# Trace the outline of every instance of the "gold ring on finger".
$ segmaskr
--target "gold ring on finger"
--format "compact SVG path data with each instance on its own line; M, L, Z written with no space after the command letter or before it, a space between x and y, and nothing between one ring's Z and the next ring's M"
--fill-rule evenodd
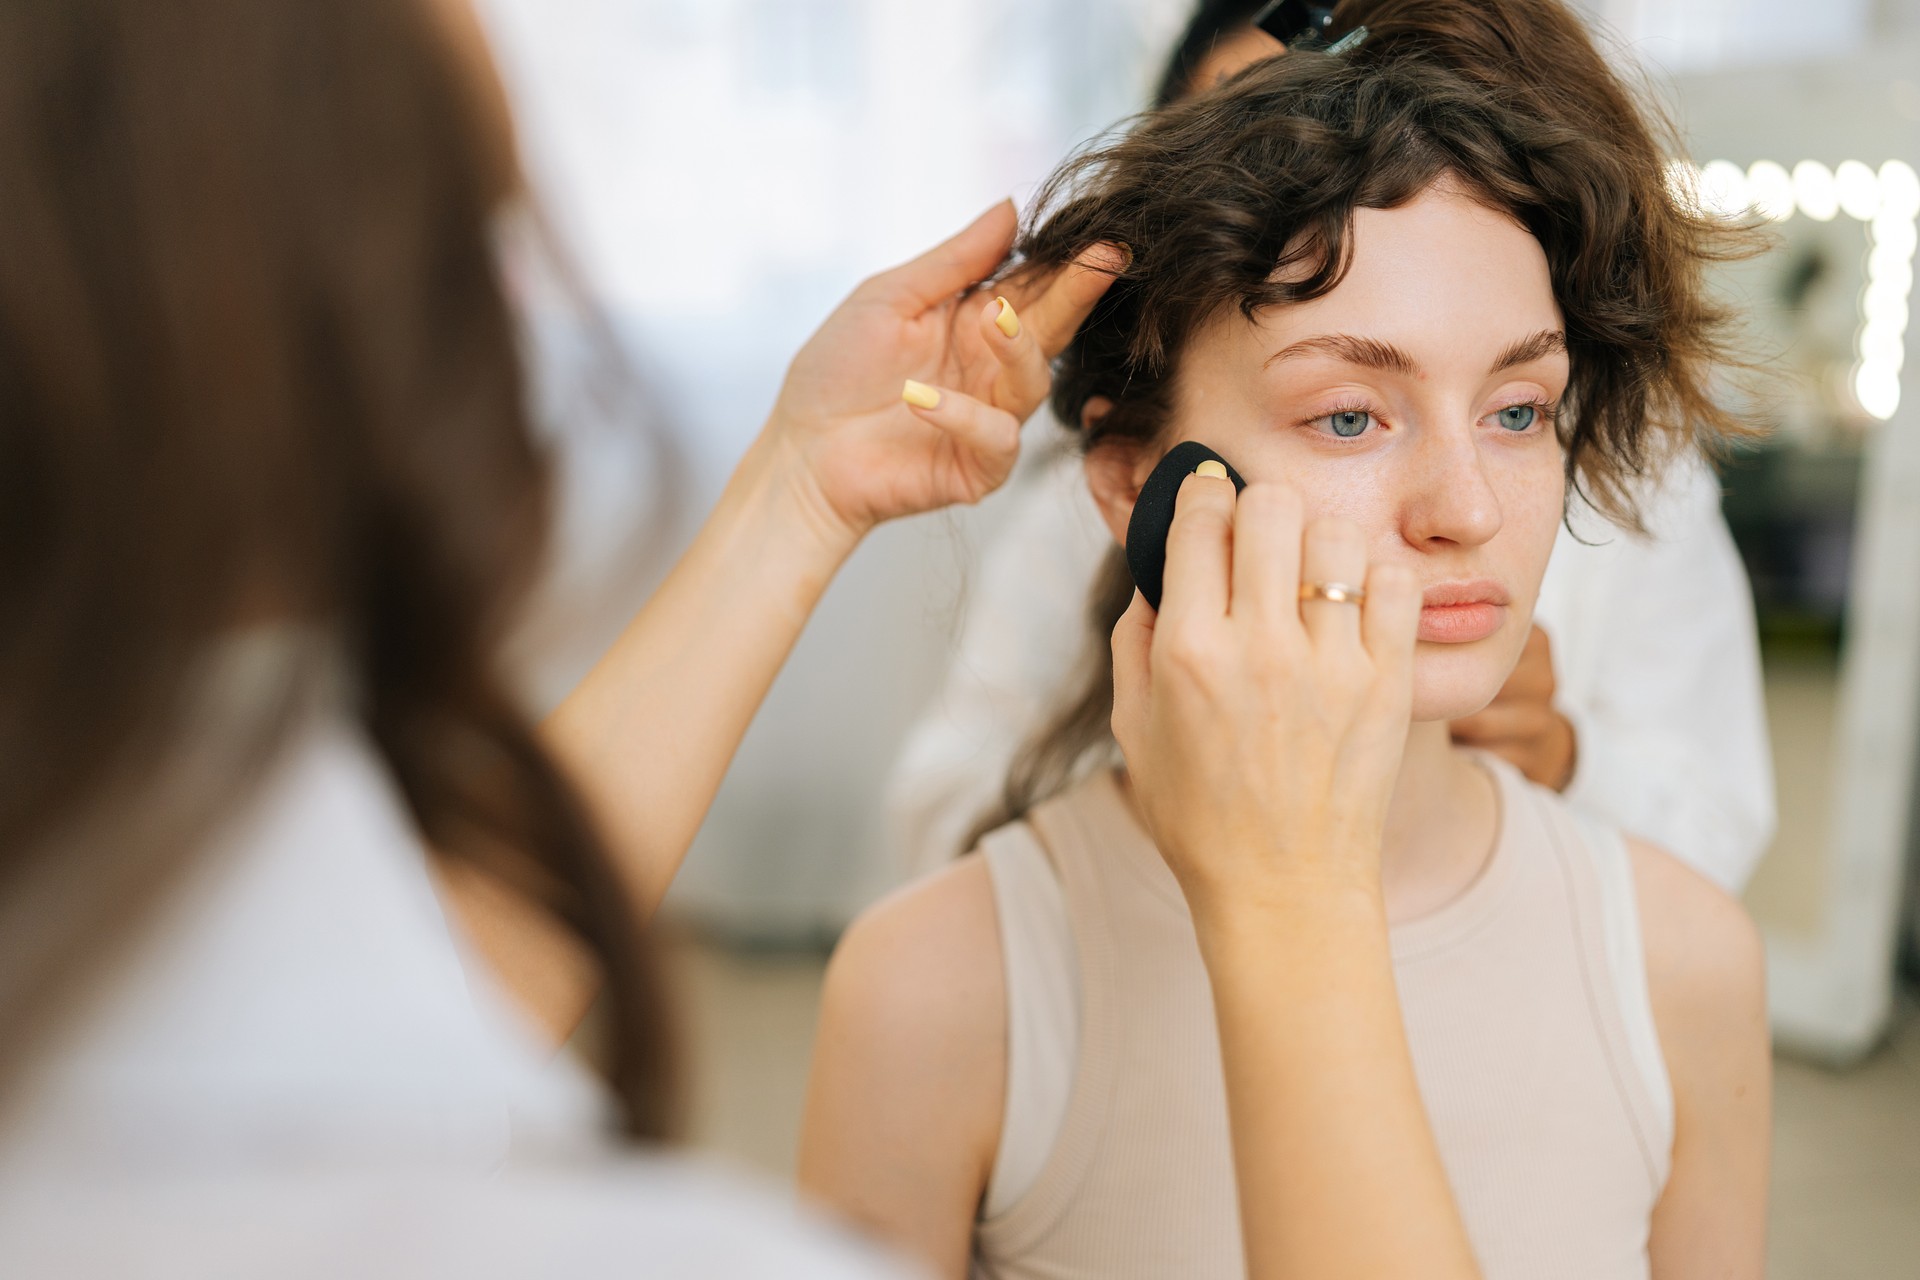
M1310 583L1301 585L1298 597L1303 601L1320 600L1332 603L1360 605L1365 601L1365 590L1341 583Z

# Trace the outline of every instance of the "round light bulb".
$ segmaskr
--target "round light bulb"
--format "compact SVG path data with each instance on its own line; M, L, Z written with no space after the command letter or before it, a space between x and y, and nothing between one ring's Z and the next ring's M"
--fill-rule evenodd
M1882 213L1911 220L1920 216L1920 176L1909 163L1898 159L1885 162L1880 168L1878 175L1881 200L1880 209Z
M1712 160L1702 168L1700 178L1701 203L1708 210L1727 218L1738 217L1750 207L1747 175L1740 167L1726 160Z
M1837 215L1840 207L1837 188L1833 173L1824 163L1812 160L1804 160L1795 165L1792 176L1796 202L1801 212L1818 221L1829 221Z
M1869 254L1867 268L1868 283L1882 280L1893 281L1905 292L1911 293L1914 278L1911 254L1900 251L1896 245L1876 244Z
M1869 324L1860 334L1857 353L1863 362L1889 368L1897 371L1904 365L1905 343L1903 335L1890 327Z
M1881 421L1889 420L1897 410L1900 400L1901 387L1898 372L1876 363L1863 363L1856 372L1853 387L1856 398L1864 410L1871 416Z
M1775 222L1790 219L1795 211L1794 187L1791 176L1784 167L1774 161L1762 160L1751 165L1746 174L1749 199L1758 211Z
M1910 317L1906 291L1891 287L1888 282L1873 282L1866 288L1862 301L1862 314L1868 325L1884 326L1898 333L1904 333Z
M1916 245L1920 243L1920 231L1912 217L1898 217L1891 215L1884 207L1871 224L1870 231L1875 249L1909 260L1914 256Z
M1857 160L1846 160L1838 166L1834 174L1837 197L1841 210L1850 217L1862 221L1873 219L1880 205L1880 181L1872 168Z

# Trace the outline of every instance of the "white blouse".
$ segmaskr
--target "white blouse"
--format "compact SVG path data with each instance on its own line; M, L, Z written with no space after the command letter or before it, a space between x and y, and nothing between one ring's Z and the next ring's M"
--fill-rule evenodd
M667 1155L622 1155L601 1137L610 1104L598 1082L568 1054L549 1051L468 959L429 882L424 849L375 753L353 722L336 709L296 731L249 801L225 821L202 856L145 919L112 966L10 1089L0 1125L0 1274L15 1276L579 1275L880 1277L900 1272L801 1213L784 1197Z

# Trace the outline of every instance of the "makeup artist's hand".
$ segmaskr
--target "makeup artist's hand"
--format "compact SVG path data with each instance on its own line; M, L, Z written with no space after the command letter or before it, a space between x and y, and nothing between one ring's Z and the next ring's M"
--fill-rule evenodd
M1095 250L1062 271L1009 278L994 292L976 288L1005 262L1019 222L1012 202L1002 202L946 243L914 261L863 282L820 328L794 360L762 440L829 536L852 542L883 520L981 499L1005 481L1018 457L1020 426L1044 400L1050 388L1050 360L1063 349L1110 282L1122 259L1117 251Z
M1237 499L1230 481L1195 475L1182 485L1168 546L1165 593L1158 616L1138 595L1114 632L1115 730L1144 819L1203 926L1211 907L1292 898L1303 881L1349 885L1378 894L1380 838L1407 734L1420 597L1412 573L1396 565L1369 568L1362 531L1345 521L1317 521L1303 530L1300 497L1285 486L1251 484ZM1365 586L1365 605L1299 599L1301 582Z
M1553 705L1557 688L1548 634L1536 624L1531 633L1518 664L1495 700L1479 713L1453 722L1450 727L1454 742L1488 751L1506 759L1539 785L1563 792L1571 782L1577 759L1577 735L1572 722Z

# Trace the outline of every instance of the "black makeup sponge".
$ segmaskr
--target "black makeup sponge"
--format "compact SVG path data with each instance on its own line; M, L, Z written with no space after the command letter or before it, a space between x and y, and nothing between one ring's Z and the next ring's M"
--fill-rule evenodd
M1246 482L1230 464L1216 452L1198 442L1188 441L1177 445L1167 453L1143 485L1130 519L1125 550L1133 580L1147 602L1157 610L1162 598L1167 543L1180 485L1201 463L1210 460L1223 464L1237 492L1246 488Z

